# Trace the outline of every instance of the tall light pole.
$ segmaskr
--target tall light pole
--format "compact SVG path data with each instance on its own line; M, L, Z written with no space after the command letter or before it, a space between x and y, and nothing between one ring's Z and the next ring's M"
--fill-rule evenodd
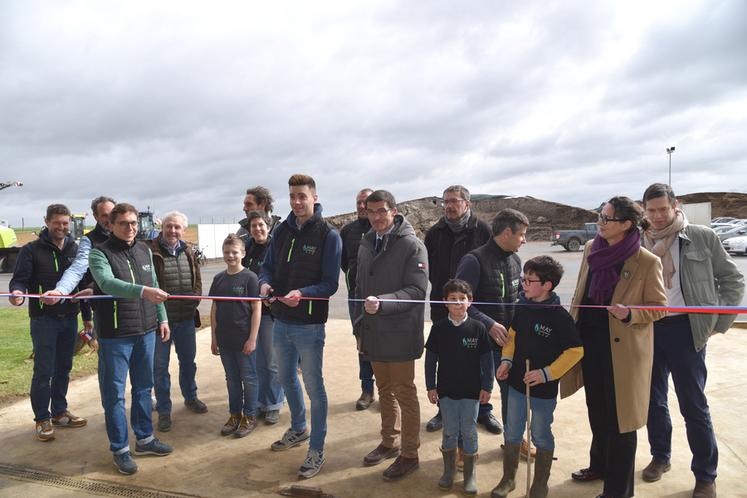
M671 156L674 151L675 151L675 146L671 147L665 148L669 158L669 177L668 184L671 188L672 183L671 178Z

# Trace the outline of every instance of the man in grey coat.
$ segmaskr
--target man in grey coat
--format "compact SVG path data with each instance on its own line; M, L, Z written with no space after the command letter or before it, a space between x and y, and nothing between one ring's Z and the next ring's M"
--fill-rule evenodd
M376 465L389 458L398 457L384 472L384 480L397 480L418 468L420 410L414 378L414 363L423 353L424 303L403 302L409 300L424 300L428 283L427 252L423 243L416 237L414 229L404 217L397 213L396 203L391 193L379 190L372 193L366 200L367 212L373 229L363 238L359 248L355 297L366 300L364 304L357 303L355 327L360 353L371 362L379 394L382 420L382 442L364 458L364 465Z

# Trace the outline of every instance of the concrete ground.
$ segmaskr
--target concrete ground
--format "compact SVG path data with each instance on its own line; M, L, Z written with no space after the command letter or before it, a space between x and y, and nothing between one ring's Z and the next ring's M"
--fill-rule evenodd
M200 396L211 409L206 415L193 415L183 406L176 384L173 389L173 431L157 435L175 447L175 453L167 457L135 457L140 469L136 475L128 477L117 474L109 454L96 376L71 383L68 396L72 411L89 419L87 428L58 430L56 440L45 444L34 439L30 404L27 399L0 409L0 496L68 497L89 494L125 496L194 496L219 497L271 495L284 486L297 483L296 472L306 453L306 445L279 454L268 449L290 424L287 408L282 409L279 426L261 426L245 439L222 438L218 431L228 415L225 385L220 360L209 353L209 330L198 333L198 381ZM328 432L325 454L327 462L319 476L299 484L319 487L337 497L413 497L461 495L461 478L451 493L440 492L436 485L442 467L439 449L441 434L421 431L420 469L401 482L389 483L380 478L385 466L362 467L361 458L378 444L380 421L377 402L368 411L356 412L353 405L359 394L356 353L348 321L335 319L328 324L324 366L329 405ZM733 329L728 335L716 337L709 343L708 358L710 372L707 390L720 450L718 489L721 497L747 497L747 438L741 430L747 408L741 364L747 353L747 330ZM570 472L587 465L590 439L583 392L559 403L554 426L557 459L550 479L551 497L595 497L601 490L601 483L576 484L570 480ZM670 402L674 421L672 470L657 484L642 483L639 472L649 461L645 429L639 432L636 483L636 497L689 497L694 483L689 467L690 454L674 394ZM501 477L501 437L479 430L480 458L477 472L481 496L486 496ZM417 377L422 426L436 411L425 399L422 362L418 362ZM523 464L517 476L522 490L526 472ZM47 472L33 477L28 468ZM172 380L177 378L176 364L172 362ZM524 496L518 488L511 496Z

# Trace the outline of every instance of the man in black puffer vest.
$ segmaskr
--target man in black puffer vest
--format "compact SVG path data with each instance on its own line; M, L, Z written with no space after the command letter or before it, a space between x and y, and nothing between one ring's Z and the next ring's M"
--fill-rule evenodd
M460 260L455 277L469 283L473 290L475 303L468 310L469 316L485 324L489 334L498 346L494 353L495 365L500 365L500 349L508 339L508 329L514 313L514 304L518 298L522 267L520 259L516 253L525 242L525 237L529 224L527 217L522 213L513 209L504 209L497 214L492 222L493 238L480 247L470 252ZM508 385L506 381L498 381L501 395L502 420L505 425L506 416ZM480 405L479 422L485 424L484 419L488 416L492 417L492 404ZM497 425L501 433L502 427L493 419L493 425ZM482 305L476 303L496 303Z
M272 314L275 318L273 336L280 377L291 414L291 426L279 440L270 447L276 451L286 450L310 438L306 423L304 398L297 374L299 359L307 394L311 402L311 425L310 446L305 460L297 472L301 478L311 478L319 472L324 462L323 451L327 427L327 397L322 374L323 349L325 337L325 325L328 315L328 299L338 288L342 244L339 234L322 217L322 207L317 202L315 182L310 176L297 174L289 179L290 202L292 210L288 217L274 232L260 274L260 296L273 296ZM323 298L318 300L302 298Z
M95 323L99 336L99 381L107 431L114 462L120 473L131 475L138 470L130 455L124 397L128 371L132 387L131 425L137 439L134 453L164 456L172 453L172 448L153 437L151 390L153 386L153 363L156 329L160 340L168 342L170 333L164 302L169 295L158 287L151 251L145 243L136 240L138 229L138 212L131 204L119 203L111 211L112 234L108 240L90 251L89 267L95 282L95 293L111 295L113 299L101 299L96 304Z
M36 435L40 441L54 440L54 426L81 427L86 425L86 420L69 412L66 397L69 381L69 373L72 367L75 342L77 334L77 314L81 309L86 330L92 329L90 306L86 303L80 304L68 300L54 306L48 306L36 298L30 298L28 308L34 355L34 363L30 397L36 423ZM40 233L38 239L25 245L19 253L14 273L9 285L11 294L23 294L28 293L41 294L54 288L56 282L73 261L77 250L77 245L68 232L70 221L70 211L65 205L53 204L47 208L45 220L46 227ZM9 297L10 303L19 307L25 299L21 297Z
M453 185L444 189L442 202L444 214L425 234L425 245L428 252L429 268L429 280L431 284L430 301L444 301L442 294L444 285L455 276L458 263L465 254L487 242L491 237L490 227L471 211L470 192L465 186ZM435 323L447 317L448 312L444 304L430 304L431 322ZM430 432L442 429L441 410L426 424L426 430ZM480 419L492 433L496 431L492 416L484 416ZM486 415L491 415L489 409Z
M185 406L194 413L202 414L207 412L208 408L197 396L196 373L196 328L201 324L197 308L200 300L175 299L167 301L165 305L171 334L168 342L156 341L154 356L154 383L156 399L156 410L158 414L158 429L163 432L169 431L172 425L171 414L172 405L170 396L171 382L169 371L171 345L172 341L179 360L179 383ZM157 238L147 242L151 248L157 278L162 289L170 294L199 296L203 293L200 270L190 246L183 239L188 223L186 215L177 211L164 214L161 232Z

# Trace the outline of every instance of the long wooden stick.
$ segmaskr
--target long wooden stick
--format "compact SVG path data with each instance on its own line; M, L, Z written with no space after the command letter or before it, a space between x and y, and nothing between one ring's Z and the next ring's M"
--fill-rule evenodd
M527 443L527 470L526 493L526 497L529 498L531 483L531 450L532 446L531 439L531 430L530 426L531 422L530 385L526 382L526 402L527 414L526 421ZM525 374L530 371L530 363L529 359L526 359L526 367Z

